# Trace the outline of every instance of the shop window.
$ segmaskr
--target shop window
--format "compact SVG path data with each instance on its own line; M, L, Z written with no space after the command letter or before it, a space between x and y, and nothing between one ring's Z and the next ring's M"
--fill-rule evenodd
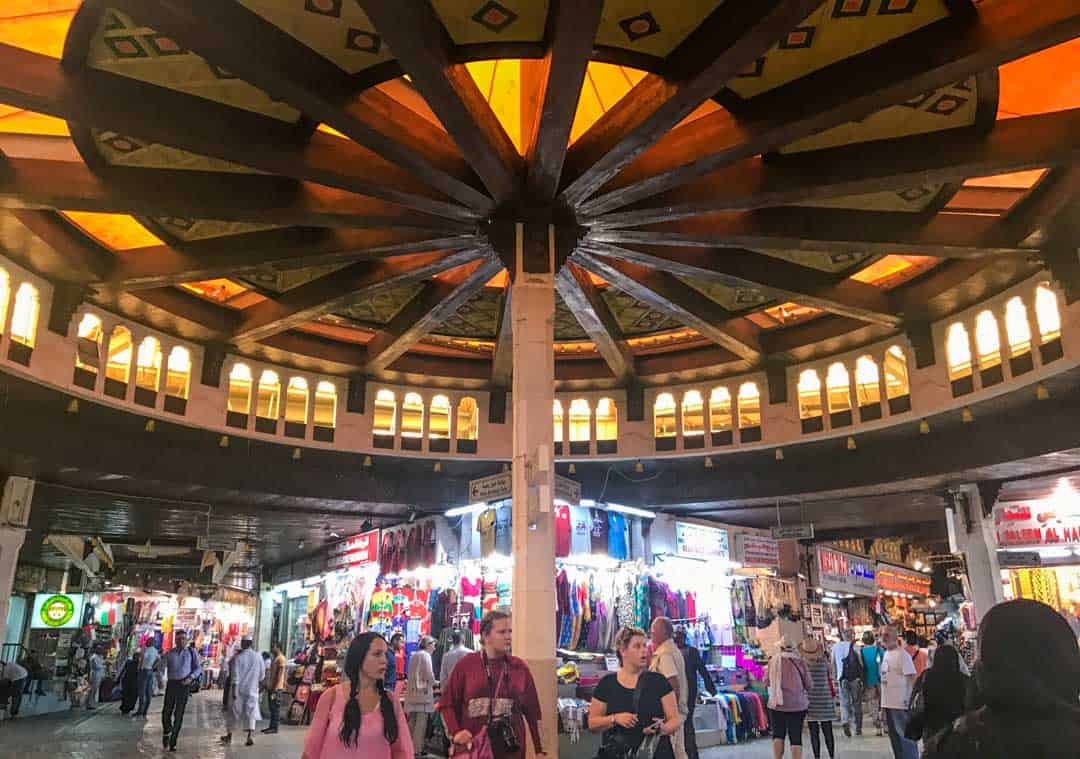
M618 427L617 406L612 398L601 398L598 402L596 408L596 426L597 454L612 454L617 453Z
M880 419L882 415L879 366L868 354L858 358L855 365L856 396L859 409L860 421L865 422Z
M162 360L162 353L160 345L156 338L147 337L139 344L136 355L135 394L134 399L136 403L150 407L155 406L157 393L159 389Z
M1011 375L1017 376L1033 369L1033 363L1031 351L1031 328L1028 319L1028 312L1020 296L1015 296L1006 303L1005 312L1005 327L1009 350Z
M456 428L457 453L477 453L477 448L479 417L478 404L473 397L463 397L458 405Z
M253 379L250 368L241 362L233 365L229 375L226 422L228 426L242 429L246 429L250 409Z
M105 392L108 396L120 399L125 399L130 375L133 339L130 330L123 326L116 326L111 334L107 351L106 366Z
M685 393L682 400L682 415L683 447L689 449L704 448L705 417L703 395L697 390L690 390Z
M277 421L280 414L280 381L278 375L273 370L264 370L260 376L256 393L256 418L255 423L256 431L271 434L277 434Z
M430 404L429 419L429 450L433 452L449 452L451 408L449 398L441 394L433 397Z
M180 346L174 346L169 353L166 368L164 409L172 413L184 414L189 393L191 366L191 355L187 348Z
M1003 370L1001 364L1001 354L1000 337L997 320L989 310L984 310L977 315L975 323L975 342L980 373L980 380L983 387L991 386L1003 381Z
M1061 327L1060 314L1056 295L1046 283L1042 283L1036 288L1035 299L1035 311L1040 340L1040 355L1044 364L1062 357L1063 351L1061 340ZM13 322L13 337L14 335L14 320Z
M810 368L800 373L798 383L798 401L802 432L806 433L819 432L824 430L822 392L822 385L819 374Z
M740 435L740 442L756 442L762 439L760 390L754 382L745 382L740 386L737 398Z
M10 278L8 272L4 269L0 267L0 334L3 334L4 328L6 324L8 304L10 293Z
M401 429L401 445L404 450L421 450L424 415L424 401L418 393L410 392L404 396L402 406Z
M586 399L578 398L571 401L569 408L569 431L570 453L574 455L583 455L589 453L591 434L591 407Z
M826 392L830 417L830 425L835 428L852 425L853 418L851 405L850 376L846 367L839 361L829 366L826 375Z
M101 344L103 340L103 329L101 319L94 314L86 313L80 320L77 331L74 375L73 384L88 390L94 390L99 369Z
M35 344L40 303L37 289L29 283L24 282L19 287L15 294L11 323L11 342L8 356L11 360L24 365L29 365L31 354Z
M710 392L709 403L710 427L713 445L727 445L733 443L733 427L732 400L729 390L725 387L717 387Z
M333 382L323 380L318 383L315 391L312 420L313 424L313 439L322 442L333 442L336 423L336 405L337 401L336 388Z
M309 385L304 377L291 377L286 387L284 416L285 420L285 436L303 439L306 435L306 431L309 395Z
M396 430L396 414L397 410L396 403L396 398L393 392L387 389L382 389L377 392L374 403L373 420L373 445L378 448L393 448L393 441Z
M972 366L972 359L968 332L962 323L956 322L948 328L946 336L946 353L948 365L948 375L952 385L952 393L954 397L969 393L973 391Z
M670 393L660 393L654 403L654 432L656 449L664 451L675 450L676 446L676 406L674 396Z
M564 417L564 413L563 406L560 400L556 399L553 402L553 429L554 451L555 455L561 455L563 451L563 445L564 433L563 429Z

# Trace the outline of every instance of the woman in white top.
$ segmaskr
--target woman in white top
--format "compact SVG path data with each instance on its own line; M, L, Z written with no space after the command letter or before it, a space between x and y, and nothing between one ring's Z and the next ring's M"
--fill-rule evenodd
M405 710L415 752L418 757L422 754L430 714L434 711L434 687L435 683L431 655L436 646L436 640L429 636L422 636L419 647L412 655L409 662L407 680L404 694Z

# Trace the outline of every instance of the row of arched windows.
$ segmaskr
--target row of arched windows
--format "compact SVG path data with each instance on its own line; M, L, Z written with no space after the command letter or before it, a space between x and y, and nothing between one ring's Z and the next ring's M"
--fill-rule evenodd
M1040 358L1044 364L1063 356L1061 341L1061 319L1056 295L1047 283L1041 283L1034 289L1033 310L1017 295L1006 301L1001 322L990 309L985 309L977 314L973 323L974 343L967 326L962 322L953 322L947 329L945 339L948 374L954 397L974 391L974 375L977 367L982 388L1004 381L1003 363L1007 353L1011 376L1017 376L1034 368L1033 351L1033 333L1038 333ZM1031 310L1036 318L1031 321Z
M657 394L653 409L654 435L657 450L672 450L676 449L678 425L677 413L681 418L683 447L689 449L704 448L706 432L711 436L712 445L727 445L734 441L734 428L739 429L740 442L755 442L761 439L761 399L759 387L755 382L744 382L739 386L734 400L729 388L720 385L709 392L707 408L701 391L694 389L684 392L678 409L675 397L670 391Z
M568 441L570 454L581 455L590 453L593 430L594 410L588 399L582 398L571 399L565 414L562 401L556 398L553 403L553 430L554 450L556 455L562 455L564 448L564 441ZM595 437L598 454L612 454L617 452L618 425L617 405L613 399L605 397L597 401L595 409Z
M12 307L10 323L10 342L8 358L24 365L29 365L29 359L35 343L40 306L40 298L37 288L29 282L21 282L14 291L14 303L11 303L12 282L8 273L4 268L0 268L0 334L3 334L7 320L9 303Z
M393 448L395 438L399 436L402 450L423 451L423 440L427 437L427 450L431 452L449 452L451 438L456 439L458 453L476 453L479 428L479 411L476 399L468 396L458 400L456 412L448 395L435 394L427 404L418 392L405 392L399 407L396 393L384 387L376 393L373 411L373 445L380 448Z
M839 361L830 364L825 370L824 383L818 369L805 369L798 375L797 400L802 431L806 433L823 431L826 413L833 428L852 425L854 418L854 409L858 408L860 422L873 421L882 417L882 398L886 400L892 415L910 410L910 387L905 354L900 346L894 345L886 350L880 363L869 354L858 357L851 368Z
M254 399L255 430L269 434L276 434L279 417L285 421L285 435L304 439L309 419L313 426L313 439L332 443L336 424L337 390L333 382L322 380L315 385L313 394L308 380L301 376L292 376L285 385L283 405L281 379L276 371L269 369L262 370L256 384L250 367L243 363L235 363L230 370L227 401L226 421L229 426L246 428Z

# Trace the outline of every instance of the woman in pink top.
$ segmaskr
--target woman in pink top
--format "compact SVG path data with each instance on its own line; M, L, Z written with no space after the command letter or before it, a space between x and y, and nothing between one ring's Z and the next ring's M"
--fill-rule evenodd
M387 667L387 643L381 635L369 632L356 637L347 651L344 670L347 680L327 691L320 699L305 739L302 759L414 759L413 746L403 709L386 692L382 681Z
M807 667L795 646L786 636L781 636L777 648L768 665L768 684L770 719L772 725L773 753L774 759L782 759L785 747L785 738L790 741L792 759L800 759L802 754L802 739L803 725L809 704L809 693L812 683Z

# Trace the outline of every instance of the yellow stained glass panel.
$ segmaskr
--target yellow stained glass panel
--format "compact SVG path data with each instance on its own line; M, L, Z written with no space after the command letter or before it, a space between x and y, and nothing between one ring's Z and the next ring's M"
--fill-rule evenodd
M111 250L127 250L165 244L131 215L75 211L62 211L63 215L72 223L88 235Z
M61 58L69 27L77 9L83 0L4 0L0 5L0 42L57 59Z
M70 131L66 121L40 113L5 105L0 105L0 133L27 134L50 136L70 136Z

